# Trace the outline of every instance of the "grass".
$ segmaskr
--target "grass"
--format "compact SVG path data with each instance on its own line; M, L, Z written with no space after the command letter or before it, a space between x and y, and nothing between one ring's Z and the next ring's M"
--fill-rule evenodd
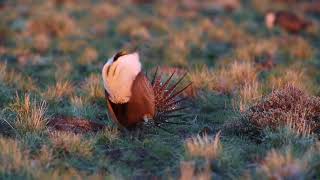
M24 97L19 97L19 95L17 95L15 100L13 103L9 104L9 110L15 113L16 118L15 119L14 123L14 127L18 130L22 132L39 132L45 129L48 119L48 117L46 113L47 111L47 105L45 101L39 102L32 100L29 94L25 94Z
M295 1L289 4L284 1L256 0L204 1L161 1L127 0L117 2L97 0L87 1L64 0L36 1L15 0L0 2L0 179L188 179L300 179L319 179L319 116L319 85L320 81L319 66L320 50L318 30L320 17L313 5L308 2ZM188 71L186 82L191 80L192 86L182 95L188 99L187 119L176 118L177 123L185 120L186 124L172 124L164 126L167 131L154 127L144 126L133 131L122 131L111 121L107 111L101 74L101 70L107 59L120 49L138 49L145 72L151 77L156 66L160 66L166 78L175 69L178 76ZM287 33L282 28L267 29L264 24L264 14L269 10L290 10L302 17L314 22L312 29L296 34ZM65 120L66 131L59 131L48 122L53 119ZM99 127L98 132L90 132L94 123ZM82 125L84 130L71 128Z

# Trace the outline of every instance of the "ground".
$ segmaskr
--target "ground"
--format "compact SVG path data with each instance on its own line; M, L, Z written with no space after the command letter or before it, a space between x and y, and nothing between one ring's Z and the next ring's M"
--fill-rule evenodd
M320 4L315 1L275 0L218 0L210 1L182 0L176 1L134 0L112 1L89 0L85 1L71 0L5 0L0 3L0 179L89 179L93 178L104 179L201 179L316 179L320 177L320 145L318 141L320 110L320 70L320 30ZM192 82L192 86L183 93L189 108L182 112L187 116L184 124L169 124L162 128L146 125L130 131L119 130L108 117L101 74L102 67L109 57L123 49L133 49L139 51L144 70L151 77L158 65L164 74L164 80L175 69L178 75L188 72L182 84ZM312 26L296 34L289 33L280 27L269 29L265 26L264 15L271 10L282 10L294 12L301 18L312 22ZM183 118L173 118L171 122L181 122Z

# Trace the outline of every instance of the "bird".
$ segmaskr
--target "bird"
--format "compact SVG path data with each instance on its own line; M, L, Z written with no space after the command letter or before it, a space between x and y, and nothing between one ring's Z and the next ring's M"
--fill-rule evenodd
M168 79L163 84L162 79L162 74L158 75L156 70L152 81L143 73L138 51L130 53L125 51L119 51L106 61L102 69L102 76L105 93L105 98L107 103L107 107L111 120L121 128L128 129L132 129L139 124L147 122L152 122L159 127L163 124L171 123L167 120L173 117L179 117L183 114L173 114L186 108L177 106L186 99L184 98L179 98L179 95L192 84L190 83L178 91L175 90L184 78L186 74L185 74L175 83L169 87L172 83L171 79L175 73L172 73Z
M269 11L265 16L265 23L268 29L272 29L276 26L282 27L281 28L290 33L298 33L306 29L313 24L311 22L300 17L293 13L286 11L279 11L275 12L273 11Z

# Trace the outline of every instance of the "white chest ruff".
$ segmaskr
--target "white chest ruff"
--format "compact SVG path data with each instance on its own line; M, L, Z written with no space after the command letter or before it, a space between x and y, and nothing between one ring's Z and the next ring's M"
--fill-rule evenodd
M109 99L114 103L119 104L127 103L130 99L131 95L132 95L131 88L136 77L141 70L141 66L138 53L135 53L126 55L120 57L116 62L108 61L103 68L102 75L104 83L104 86L109 95Z

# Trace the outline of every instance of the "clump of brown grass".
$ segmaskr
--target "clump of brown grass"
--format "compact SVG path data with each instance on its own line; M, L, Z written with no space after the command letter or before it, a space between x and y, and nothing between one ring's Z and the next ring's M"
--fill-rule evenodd
M92 154L93 147L93 143L88 140L84 139L80 134L69 133L65 132L53 132L50 136L51 140L53 144L53 148L58 151L70 154L77 154L84 157L90 157Z
M273 149L272 151L268 153L266 157L263 161L259 169L260 172L269 179L301 179L306 172L307 166L302 160L295 159L292 155L290 151L288 151L284 154L277 152Z
M76 2L76 0L51 0L54 4L62 6L61 5L75 4Z
M229 94L239 90L241 88L247 84L253 84L257 82L258 80L258 74L257 70L253 64L254 63L248 62L241 62L235 61L229 65L225 67L220 68L212 74L215 79L214 78L214 82L212 85L212 89L216 90L222 93L226 93Z
M97 60L98 57L98 53L95 48L90 47L86 47L88 48L85 48L83 53L80 59L79 60L79 64L83 65L87 65L92 63Z
M39 34L38 34L34 36L33 41L33 45L36 50L41 53L45 52L49 49L51 41L50 37L47 35L43 33Z
M72 105L77 108L80 109L84 107L85 107L85 106L87 103L87 99L83 98L85 97L79 96L71 96L70 99L71 105Z
M234 105L238 111L242 112L246 111L249 107L259 100L262 95L261 88L258 82L257 81L252 83L247 83L239 90L238 97L234 99Z
M252 124L259 129L263 129L268 128L275 129L282 126L288 126L292 128L302 135L310 135L308 134L319 132L319 124L318 120L320 116L320 98L309 95L303 91L293 86L288 85L284 88L273 92L248 110L246 114L247 117Z
M58 82L62 82L67 80L69 76L72 72L74 67L71 63L67 61L62 61L64 62L55 63L55 70L54 75Z
M313 88L312 81L308 75L307 75L305 70L300 68L290 68L288 69L280 70L280 72L276 74L271 74L268 79L267 84L271 89L278 89L286 87L287 85L291 85L308 92L313 92L317 89Z
M77 26L75 22L69 15L61 13L43 13L45 14L40 14L40 15L31 19L27 22L27 34L30 35L45 34L52 37L64 37L69 35L76 34L77 30L78 30Z
M312 59L312 58L314 55L314 48L309 44L310 43L303 38L301 37L296 36L298 37L291 38L287 38L283 39L282 44L281 44L284 49L285 53L286 52L295 59L306 60Z
M124 19L121 24L117 27L118 31L119 32L124 35L127 35L133 38L142 39L147 40L151 38L151 34L150 34L148 29L140 22L135 18L129 17L125 19Z
M93 7L92 11L95 17L97 17L103 19L113 18L117 16L121 13L121 9L119 7L107 2L103 2L105 3L100 3Z
M188 75L190 80L193 84L192 85L197 89L207 89L211 90L212 89L212 85L214 81L215 80L214 75L211 69L210 70L207 66L203 66L205 67L197 68L189 73Z
M274 37L273 39L261 40L257 41L255 40L251 42L245 46L241 46L235 49L235 57L238 59L254 62L258 57L263 56L273 57L276 53L279 47L277 38L276 40Z
M9 109L15 113L16 113L16 119L14 123L14 126L19 130L23 132L37 132L41 131L45 128L48 121L48 118L46 114L47 110L47 105L45 101L38 102L35 100L31 100L30 96L29 94L25 94L23 98L20 98L17 94L15 101L13 102L9 105Z
M196 169L195 164L192 162L182 162L180 165L180 180L190 180L197 179L206 180L210 180L211 178L211 174L209 166L206 166L201 172L197 172Z
M83 48L83 47L87 46L88 42L82 39L77 39L73 40L67 39L63 39L59 41L59 50L60 50L65 53L73 53L79 51L79 49Z
M46 99L51 100L55 100L59 101L64 97L71 95L74 91L74 88L69 81L61 82L63 81L59 81L53 86L48 87L47 91L43 93L43 95Z
M9 69L6 63L0 63L0 81L7 85L9 85L17 87L25 91L32 91L37 89L37 88L34 82L30 77L26 76L24 76L20 73L12 69Z
M210 137L206 135L202 136L197 135L199 136L193 137L191 138L186 141L186 148L189 155L193 157L201 157L209 160L216 159L221 151L222 147L220 141L220 133L221 132L217 133L215 137Z
M221 24L214 24L214 27L209 30L208 33L208 38L213 40L216 41L238 45L243 44L247 42L251 39L249 35L241 28L239 28L239 25L235 24L233 20L229 19L223 19Z
M104 93L103 89L104 89L102 85L100 76L96 74L91 74L87 79L86 77L84 84L82 86L83 91L87 94L89 98L93 99L97 99L102 98L104 97Z
M28 168L30 164L29 163L28 156L23 152L19 146L18 141L16 141L12 139L6 139L1 137L0 140L0 171L3 173L22 172Z
M99 133L99 134L101 138L107 140L107 142L112 142L120 138L120 133L119 129L111 127L107 127L103 129L104 130Z

